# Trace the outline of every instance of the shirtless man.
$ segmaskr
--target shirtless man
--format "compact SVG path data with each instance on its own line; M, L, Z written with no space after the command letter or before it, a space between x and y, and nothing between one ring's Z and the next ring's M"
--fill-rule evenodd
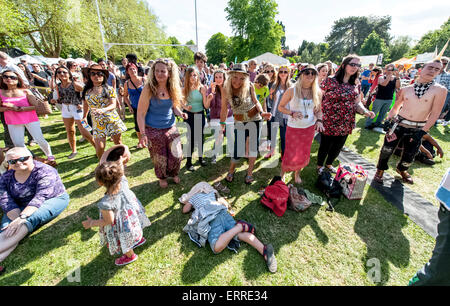
M374 177L375 182L383 183L383 172L388 169L388 161L400 141L404 138L404 148L403 153L397 167L397 171L401 176L405 183L414 184L411 175L407 172L417 153L421 144L421 139L435 123L439 116L445 101L447 91L445 87L434 83L434 79L443 66L440 60L435 60L425 64L421 72L419 77L414 84L401 89L399 93L394 106L387 116L387 120L393 120L398 123L394 130L391 130L386 134L383 146L381 150L377 167L377 171Z

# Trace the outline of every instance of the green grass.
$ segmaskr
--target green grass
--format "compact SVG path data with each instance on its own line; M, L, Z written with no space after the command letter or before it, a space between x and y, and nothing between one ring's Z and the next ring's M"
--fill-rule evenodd
M2 263L8 270L0 279L0 285L273 285L404 285L429 260L435 240L391 205L375 190L366 185L364 200L358 201L341 200L334 213L326 212L325 208L315 205L302 214L288 210L280 219L259 203L258 190L269 183L272 177L279 174L279 166L272 169L262 167L264 160L258 159L254 174L255 182L250 186L243 184L247 162L242 163L237 170L234 182L228 185L231 190L230 201L236 213L236 219L244 219L255 225L257 237L265 243L272 242L276 251L278 271L275 275L268 272L263 258L249 245L242 244L238 255L226 250L215 256L209 247L198 248L182 230L190 216L182 214L178 198L195 184L201 181L213 182L225 177L229 164L229 157L220 158L216 165L200 168L192 173L181 170L182 185L170 184L166 191L159 188L147 150L136 150L137 139L134 135L132 118L129 114L125 123L129 129L124 135L124 143L131 147L132 158L126 170L130 186L144 206L152 225L144 230L147 243L136 250L139 260L130 265L119 268L114 265L114 260L105 247L100 248L97 230L85 230L80 223L88 217L99 218L96 203L103 195L104 189L98 187L92 175L97 163L94 150L88 143L79 144L79 154L73 161L66 160L70 151L60 114L56 113L41 121L46 138L50 143L59 163L58 170L71 197L69 207L57 218L23 240L12 254ZM413 166L414 173L424 185L412 187L434 203L433 193L448 163L447 157L440 163L431 168ZM357 129L347 142L348 146L375 163L381 143L381 135L363 130L361 140ZM314 183L316 178L315 169L318 145L314 141L310 165L302 172L305 188L317 193ZM369 278L370 268L367 264L370 258L378 258L381 269L381 283L373 284ZM448 137L440 126L434 133L448 153ZM80 267L81 282L70 282L68 278L76 267ZM32 149L38 156L44 156L38 147ZM358 117L360 128L362 118Z

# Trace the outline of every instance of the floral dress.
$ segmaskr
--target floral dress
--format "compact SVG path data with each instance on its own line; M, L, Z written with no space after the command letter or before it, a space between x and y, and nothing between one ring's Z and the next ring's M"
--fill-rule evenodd
M330 136L345 136L351 134L351 133L355 126L355 120L356 106L355 101L358 96L360 91L358 86L345 83L340 84L335 78L326 78L320 86L324 93L322 102L323 120L323 125L325 130L322 134Z
M120 118L116 110L115 109L101 114L92 114L93 128L93 135L96 139L101 137L106 138L110 136L120 134L126 131L127 129L125 125ZM116 94L113 88L109 86L105 86L103 90L102 94L98 95L90 94L86 94L86 101L88 105L91 110L105 108L108 104L110 98L116 98Z
M114 195L105 195L98 204L99 210L112 210L114 213L114 223L100 228L99 232L101 245L107 245L111 255L118 254L124 254L132 249L143 237L143 228L150 226L151 222L145 214L144 208L133 192L129 188L127 179L123 175L121 182L120 191ZM102 215L100 211L100 219Z

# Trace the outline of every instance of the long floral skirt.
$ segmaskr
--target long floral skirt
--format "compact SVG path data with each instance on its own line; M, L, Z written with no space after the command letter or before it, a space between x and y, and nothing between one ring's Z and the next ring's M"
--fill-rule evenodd
M176 127L175 126L165 129L160 129L149 127L147 125L145 132L149 142L149 150L154 167L156 175L158 179L164 179L177 176L179 172L182 159L182 149L180 135Z

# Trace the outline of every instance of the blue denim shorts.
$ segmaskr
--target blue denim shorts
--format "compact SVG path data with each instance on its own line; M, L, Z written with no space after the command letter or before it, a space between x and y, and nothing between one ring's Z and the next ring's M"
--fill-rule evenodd
M216 217L213 221L210 222L210 226L211 228L208 235L208 241L213 252L216 254L217 253L213 250L215 249L215 245L220 235L233 228L236 224L236 222L233 217L229 214L227 210L222 210ZM237 237L233 238L237 240Z
M67 193L63 193L63 194L57 197L46 200L32 215L27 218L25 223L30 233L34 231L41 226L55 218L68 206L70 197ZM12 222L7 216L4 212L1 222L0 229L5 227Z

